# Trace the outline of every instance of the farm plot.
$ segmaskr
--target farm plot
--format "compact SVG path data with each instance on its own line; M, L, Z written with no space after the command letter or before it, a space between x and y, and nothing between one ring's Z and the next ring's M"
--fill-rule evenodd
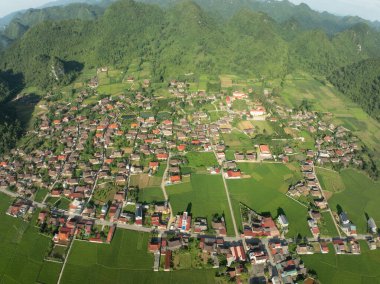
M166 187L173 210L174 214L188 210L194 217L207 217L209 225L211 223L211 219L214 214L224 214L227 228L227 234L234 235L232 221L223 183L221 175L216 176L197 174L192 174L190 182Z
M363 233L367 232L366 214L370 217L372 217L379 226L380 222L380 211L378 210L380 202L380 196L379 192L380 186L380 182L375 182L369 178L364 173L351 169L346 169L341 172L340 175L344 185L344 190L334 193L329 200L329 205L333 210L337 210L339 207L346 212L351 221L357 226L358 232ZM329 188L326 184L326 189L329 190Z
M30 223L5 215L5 213L11 201L10 198L0 193L0 213L2 217L0 219L0 237L1 241L0 248L0 279L2 283L34 283L38 282L49 283L56 283L58 278L58 272L61 268L61 264L53 264L43 261L49 246L50 238L39 234L38 228L34 227L34 223L36 220L36 213Z
M193 281L200 283L214 283L215 270L185 270L169 272L153 272L153 254L148 253L147 246L150 234L119 229L115 233L113 241L110 245L98 244L94 244L86 242L75 242L68 260L61 283L65 284L78 283L89 283L93 284L100 283L110 283L111 278L113 283L167 283L171 284L180 283L194 283Z
M307 221L307 209L285 195L289 185L299 179L299 173L291 170L283 164L248 164L240 163L239 168L245 173L252 177L244 179L227 181L232 204L236 221L241 231L242 229L242 224L239 204L242 203L259 213L269 213L275 219L282 211L287 217L290 223L288 236L295 236L299 234L303 236L310 236L311 234L308 228Z
M369 251L367 244L361 241L361 255L354 256L350 255L336 255L331 244L329 254L317 254L306 256L301 256L307 268L312 269L316 272L321 283L328 283L335 284L342 283L352 284L361 283L380 283L380 276L377 268L380 266L380 250Z

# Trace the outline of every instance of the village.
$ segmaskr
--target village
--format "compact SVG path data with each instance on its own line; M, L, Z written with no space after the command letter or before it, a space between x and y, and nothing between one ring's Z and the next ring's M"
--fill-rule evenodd
M190 92L186 81L171 80L168 84L169 99L156 100L149 90L151 82L145 79L137 90L131 90L128 95L106 96L97 93L98 80L95 76L84 89L75 94L75 100L58 99L63 95L50 93L41 106L46 110L36 121L33 131L29 131L22 146L0 158L0 191L15 199L5 214L31 222L33 214L38 214L35 224L41 233L50 237L52 245L45 259L65 263L74 240L96 243L111 244L116 230L132 230L152 234L147 248L154 256L153 271L170 271L181 269L180 254L190 251L200 268L218 268L219 276L241 283L250 278L275 283L292 283L313 278L299 255L328 253L333 247L336 254L360 255L361 251L360 241L365 241L371 251L380 248L379 232L374 219L369 216L367 234L360 234L349 218L350 212L330 208L314 167L337 169L347 167L362 169L365 158L362 149L363 143L346 128L321 120L322 114L305 109L289 109L276 103L269 89L259 94L252 88L224 93L209 94L204 91ZM257 212L244 204L240 204L241 225L234 216L226 181L252 178L239 167L243 163L297 164L302 179L290 185L286 197L308 209L308 216L303 216L313 237L287 236L288 229L291 225L285 213L273 216ZM228 231L224 211L214 212L212 219L195 215L185 207L180 213L173 210L172 201L166 190L172 186L189 182L194 170L189 165L188 153L210 153L218 161L213 165L194 169L210 176L221 175L232 217L233 231ZM222 135L237 133L253 143L244 150L232 150ZM339 235L326 236L321 234L322 212L331 216ZM141 198L145 184L161 188L163 199L147 201ZM271 123L281 137L275 139L254 127L255 122ZM108 72L105 67L99 69L97 73ZM134 77L129 77L129 83L134 84ZM191 113L185 110L191 106ZM211 108L201 108L206 104Z

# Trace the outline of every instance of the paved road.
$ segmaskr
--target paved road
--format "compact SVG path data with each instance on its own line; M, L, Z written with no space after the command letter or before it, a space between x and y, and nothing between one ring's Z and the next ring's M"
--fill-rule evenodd
M342 237L341 231L336 221L332 212L331 208L327 208L329 209L327 210L330 214L335 226L337 231L339 235L339 237ZM313 172L317 181L317 182L319 185L320 190L322 195L324 199L324 200L328 201L327 200L324 193L323 188L322 188L317 176L314 166L313 167Z
M222 178L226 195L231 215L233 225L236 238L237 237L239 237L239 233L237 228L236 221L235 219L233 210L232 205L229 194L228 188L223 172L223 170L221 170L222 174ZM214 148L213 152L217 160L218 160L218 158L215 150Z
M168 195L167 194L165 184L166 186L166 178L168 174L169 168L169 164L171 156L171 154L169 151L169 156L166 163L166 167L162 178L161 184L161 188L165 199L168 203L170 211L170 218L167 227L168 230L170 228L171 224L174 220L173 212L172 207L169 201Z
M109 221L103 220L95 219L95 223L96 225L105 226L111 226L116 225L118 229L119 228L125 229L142 232L148 232L146 233L152 232L153 229L151 228L144 227L140 226L127 224L115 223Z

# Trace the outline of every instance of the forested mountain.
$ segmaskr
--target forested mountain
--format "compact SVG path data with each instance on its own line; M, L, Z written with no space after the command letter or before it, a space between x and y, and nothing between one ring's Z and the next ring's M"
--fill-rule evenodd
M86 4L72 4L64 7L53 7L41 9L30 9L24 12L14 15L12 20L8 23L0 33L0 39L2 46L6 46L18 39L28 30L32 27L40 23L47 21L58 21L74 19L87 20L96 20L105 10L99 6L93 6Z
M122 0L110 6L103 15L93 21L81 20L69 20L54 22L42 22L26 32L24 36L5 52L0 60L1 68L23 73L28 84L35 84L46 87L51 80L51 60L57 58L63 62L75 62L93 66L108 64L126 66L133 59L148 60L153 63L157 78L170 76L178 73L203 72L218 74L222 72L251 74L257 76L281 77L291 70L304 70L315 74L328 75L336 69L380 54L380 33L363 24L359 24L331 37L321 30L302 30L296 22L288 21L286 25L279 24L266 14L244 10L237 11L231 18L223 20L204 10L194 2L181 2L167 9L163 9L158 6L134 2L130 0ZM73 70L66 68L68 74Z
M5 105L5 102L12 98L12 95L21 90L14 86L19 84L19 87L23 87L18 80L21 79L6 73L1 72L0 75L0 134L0 154L1 154L13 148L17 140L21 133L22 129L20 123L16 118L14 110L11 109Z
M318 12L313 10L306 4L295 5L287 0L282 1L274 0L193 0L204 9L217 15L227 18L233 17L235 13L242 9L265 13L279 23L283 23L292 20L298 21L302 29L322 29L328 33L333 34L344 30L351 27L356 24L361 23L365 23L375 28L379 28L379 23L366 20L359 17L350 16L342 17L325 12ZM157 4L167 8L183 0L138 0L138 1L151 4Z
M338 69L329 76L329 80L343 93L359 104L371 115L380 121L380 59L369 59Z

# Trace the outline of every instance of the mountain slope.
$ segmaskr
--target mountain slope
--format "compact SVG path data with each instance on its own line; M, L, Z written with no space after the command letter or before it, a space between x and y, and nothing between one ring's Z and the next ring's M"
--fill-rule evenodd
M168 77L191 72L206 73L217 75L223 73L248 74L255 77L281 77L293 70L300 70L321 75L328 75L338 68L380 55L380 34L364 24L359 24L332 37L322 30L304 30L299 22L292 18L282 26L265 14L245 10L241 10L228 20L221 20L213 14L202 9L197 3L188 1L181 2L168 9L162 9L158 6L145 4L128 0L122 0L110 6L103 15L93 21L77 20L68 20L56 22L43 22L28 30L23 37L4 53L0 60L0 67L5 70L9 69L23 73L28 84L35 84L45 87L50 85L45 83L50 81L50 63L55 57L64 62L72 61L89 66L110 65L126 67L133 59L152 62L155 78Z
M378 120L380 121L380 59L368 59L339 69L331 74L328 79L344 94L363 107L363 109Z

